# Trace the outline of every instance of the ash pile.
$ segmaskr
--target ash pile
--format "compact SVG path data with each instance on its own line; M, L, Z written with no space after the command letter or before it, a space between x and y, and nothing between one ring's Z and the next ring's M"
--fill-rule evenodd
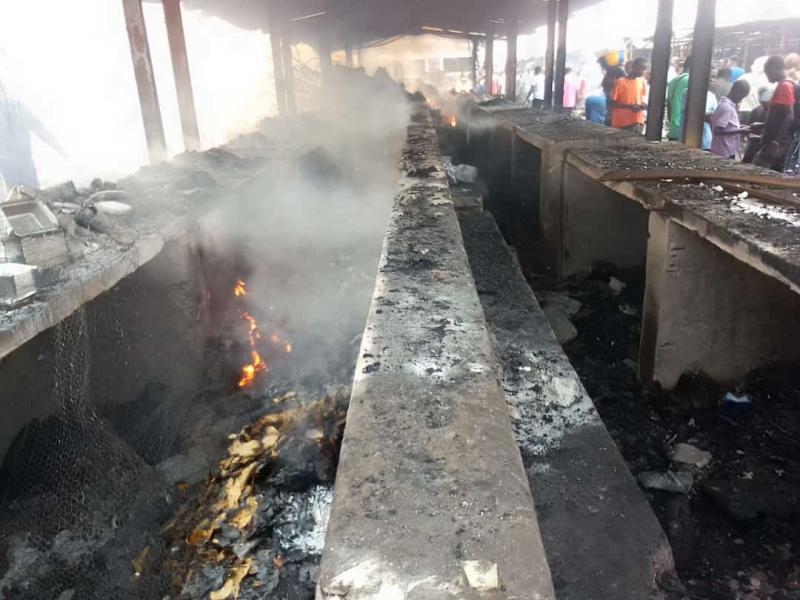
M219 470L205 482L188 491L188 499L176 518L167 523L162 531L169 544L169 560L163 564L171 572L174 597L189 600L239 598L243 600L268 597L297 599L314 597L318 570L332 499L332 489L347 407L348 397L341 393L309 404L292 397L277 398L268 412L233 436L225 458L219 464ZM143 553L141 569L150 568Z

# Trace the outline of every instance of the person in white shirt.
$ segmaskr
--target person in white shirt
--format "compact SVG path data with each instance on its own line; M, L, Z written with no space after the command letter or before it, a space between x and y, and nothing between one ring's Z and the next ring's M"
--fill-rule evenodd
M535 109L542 109L544 105L545 91L545 75L541 67L537 66L534 71L534 75L532 85L527 97L527 100L531 103L531 107Z

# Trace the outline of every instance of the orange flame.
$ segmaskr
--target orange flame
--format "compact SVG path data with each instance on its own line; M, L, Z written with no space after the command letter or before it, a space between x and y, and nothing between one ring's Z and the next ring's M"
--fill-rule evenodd
M259 373L269 371L269 366L260 354L257 348L257 344L262 338L261 330L256 319L246 311L242 311L240 315L242 319L248 323L248 339L250 350L251 362L243 366L241 370L241 376L238 385L240 389L250 388L254 384ZM291 354L293 350L293 345L276 334L271 334L268 339L276 346L281 346L285 354ZM238 280L233 290L236 297L241 297L247 295L247 287L244 281Z
M449 117L448 121L450 126L454 128L457 127L457 117L454 115L453 115Z

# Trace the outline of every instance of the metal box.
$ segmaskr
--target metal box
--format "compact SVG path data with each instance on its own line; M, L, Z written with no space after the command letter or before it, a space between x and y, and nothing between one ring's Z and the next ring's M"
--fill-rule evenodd
M28 265L16 263L5 263L0 265L0 306L7 308L12 307L32 296L36 293L35 276L36 268Z
M68 253L65 236L55 216L42 201L28 199L0 204L0 262L15 262L47 268L67 261Z

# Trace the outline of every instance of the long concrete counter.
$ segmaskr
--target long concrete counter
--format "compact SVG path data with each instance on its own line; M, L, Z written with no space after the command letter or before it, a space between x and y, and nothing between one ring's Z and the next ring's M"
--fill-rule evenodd
M800 348L794 342L800 330L796 315L800 305L800 192L749 186L749 193L738 183L720 183L712 179L726 175L762 178L777 174L753 166L737 164L675 143L645 143L643 138L551 113L529 111L505 106L474 108L476 122L496 140L488 151L495 163L492 167L514 181L533 180L539 185L537 234L558 277L570 276L603 261L622 268L647 267L639 367L642 380L673 388L682 373L701 369L721 382L735 382L752 369L769 363L800 358ZM708 183L679 178L682 171L709 175ZM644 175L667 173L662 178L638 179ZM515 196L518 203L530 195L530 191Z
M563 233L565 214L564 196L566 153L573 150L638 145L644 141L641 136L552 112L538 111L502 104L497 106L476 106L473 111L473 119L467 127L489 131L488 155L492 158L487 170L495 173L499 171L501 179L508 178L511 191L523 204L532 204L537 218L537 233L545 244L546 259L560 276L568 274L573 268L573 261L565 246Z
M430 600L456 598L554 599L553 587L527 479L510 424L497 363L470 270L442 166L436 137L425 105L417 105L404 152L404 173L386 236L374 296L362 344L337 475L334 501L321 568L318 591L319 598L376 599L388 598Z
M465 245L496 350L504 368L503 381L514 427L539 516L539 525L559 600L640 600L659 596L659 584L672 576L673 558L667 538L559 343L495 222L489 213L463 212L460 216Z
M726 175L775 178L774 173L748 165L737 164L671 142L633 147L572 151L567 157L565 198L570 221L565 228L566 248L585 248L583 232L591 228L608 243L606 255L577 250L583 266L596 260L646 262L647 270L639 366L642 378L671 388L686 371L702 370L721 382L733 382L757 366L800 358L796 341L800 328L796 315L800 305L800 202L792 191L765 191L777 201L767 203L728 184L688 182L677 177L684 170L702 171L710 178ZM612 172L618 177L634 170L638 173L675 172L675 179L603 181ZM638 225L625 222L625 214L639 214ZM630 255L630 240L636 240L641 255ZM750 187L754 194L765 193L764 189Z

